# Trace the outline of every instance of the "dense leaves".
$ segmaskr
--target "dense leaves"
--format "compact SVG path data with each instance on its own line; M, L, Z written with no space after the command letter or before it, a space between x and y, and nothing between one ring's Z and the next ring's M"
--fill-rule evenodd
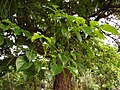
M61 72L65 73L65 69L68 69L70 73L72 73L74 79L76 79L81 83L89 83L85 87L91 90L97 90L101 89L102 90L115 88L115 83L117 88L119 86L116 83L118 80L120 73L119 74L120 69L119 64L120 64L119 59L119 55L116 49L107 45L104 45L103 40L104 42L105 37L104 33L118 34L118 31L114 27L107 24L100 25L97 21L93 21L87 20L91 12L84 11L85 7L91 10L93 10L97 7L93 3L97 2L96 0L91 1L91 0L87 2L83 0L81 2L76 0L77 1L68 1L70 2L60 0L53 2L55 0L45 1L47 0L38 1L32 2L34 1L25 1L23 0L18 2L16 8L19 12L15 11L15 13L11 12L11 18L8 16L2 17L0 24L0 42L1 50L3 50L3 54L0 55L4 56L1 67L2 69L0 70L1 76L6 73L3 73L8 71L4 69L3 65L7 66L7 70L8 68L12 64L12 66L16 66L15 70L22 73L26 79L33 79L37 77L41 80L50 78L52 82L55 76L60 74ZM103 6L103 3L98 2L98 8L99 7ZM12 59L9 60L9 58L15 58L13 63L10 62ZM7 64L4 62L7 57L9 61ZM107 1L103 1L106 5L107 5ZM3 12L3 9L7 7L5 5L1 12ZM4 51L5 50L9 50L9 53ZM75 7L75 3L79 3ZM86 4L90 4L89 6L87 7ZM12 9L12 6L8 11ZM64 7L68 7L65 10ZM79 10L78 7L82 7ZM5 2L8 3L9 1ZM90 78L87 80L85 79ZM94 6L92 7L90 5ZM80 16L85 16L83 17Z

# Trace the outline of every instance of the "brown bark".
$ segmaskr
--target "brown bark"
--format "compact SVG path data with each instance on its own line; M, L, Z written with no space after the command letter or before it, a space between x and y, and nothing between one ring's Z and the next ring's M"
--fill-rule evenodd
M36 84L35 77L33 77L33 78L34 90L36 90L37 86L36 88Z
M52 90L74 90L72 80L72 74L66 69L64 69L64 72L59 73L61 74L56 75L56 78L54 82L54 89Z

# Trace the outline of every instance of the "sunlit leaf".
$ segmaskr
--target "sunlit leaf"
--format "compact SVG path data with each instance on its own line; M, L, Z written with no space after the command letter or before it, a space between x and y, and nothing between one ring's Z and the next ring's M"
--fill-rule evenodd
M15 24L13 23L9 20L5 19L1 21L7 23L12 26L13 25Z
M77 39L80 41L78 42L82 42L82 38L79 32L76 33Z
M42 37L44 38L49 42L47 43L52 44L51 41L52 40L48 37L44 37L46 36Z
M103 33L101 32L99 31L101 30L97 30L96 29L95 34L97 34L97 36L101 39L105 39L105 37Z
M49 38L51 39L51 43L53 46L56 42L56 38L54 37Z
M76 17L76 22L79 27L80 25L81 24L85 24L85 19L81 17Z
M51 5L56 9L56 11L59 6L57 5Z
M90 21L90 26L95 27L95 26L99 26L99 23L96 21Z
M92 33L92 29L89 27L82 27L82 30L85 34L90 35Z
M32 42L35 40L40 38L40 35L38 33L34 33L34 34L31 39Z
M106 24L105 24L101 26L102 29L113 34L118 34L118 30L114 27L110 25Z

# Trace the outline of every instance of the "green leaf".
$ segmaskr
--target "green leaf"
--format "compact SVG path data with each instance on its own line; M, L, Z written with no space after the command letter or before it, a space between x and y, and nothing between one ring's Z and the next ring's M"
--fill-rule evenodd
M30 32L26 30L22 30L22 31L25 35L26 37L31 38L32 36Z
M81 72L85 72L86 71L86 67L81 63L77 63L77 66L80 71Z
M71 37L71 35L69 31L67 30L69 29L63 28L62 27L61 31L63 35L64 36L68 39L72 38Z
M93 59L95 55L93 50L88 46L87 46L86 50L87 48L87 53L90 58Z
M16 26L15 26L13 30L16 35L20 35L21 33L20 27Z
M45 52L49 49L50 45L47 43L43 45L44 52Z
M101 32L99 31L101 30L97 30L96 29L95 34L97 34L97 36L101 39L105 39L105 37L103 33Z
M29 68L32 64L30 61L30 63L26 62L24 57L23 56L19 56L16 61L16 65L17 71L21 71Z
M17 6L18 5L17 7L21 9L25 7L23 6L22 2L18 2Z
M56 38L54 37L49 38L51 39L51 43L53 46L56 42Z
M1 21L9 24L9 25L13 26L15 24L13 23L9 20L4 19L4 20Z
M4 37L1 33L0 35L0 44L1 46L4 42Z
M29 68L24 70L23 73L23 74L27 76L27 78L33 78L37 73L37 71L33 63Z
M78 75L78 69L74 67L70 66L67 66L67 69L73 74L77 77Z
M41 69L42 67L42 63L41 65L40 60L39 62L38 60L34 62L35 67L38 73Z
M80 24L85 24L85 19L81 17L76 17L76 20L77 26L80 26Z
M53 64L52 66L51 64L51 69L53 76L54 76L62 72L63 70L62 66L59 64Z
M42 38L46 39L47 40L50 45L51 43L51 39L52 38L46 37L43 35L39 35L38 33L34 33L34 34L31 39L32 42L37 39Z
M72 51L70 52L74 60L76 60L76 55L75 51Z
M57 8L60 6L56 5L53 5L51 6L57 10Z
M82 38L79 32L76 33L77 39L81 42L82 42Z
M38 33L34 33L34 34L31 39L32 42L37 39L41 38L41 37Z
M75 60L71 59L70 58L71 63L71 66L77 67L77 62Z
M53 44L51 42L51 39L48 37L42 36L44 38L48 41L49 44Z
M59 58L63 64L64 65L67 63L68 59L64 53L62 53L58 54L58 56Z
M114 27L110 25L106 24L105 24L101 26L102 29L113 34L118 34L118 30Z
M90 35L92 33L92 29L89 27L82 27L82 30L86 35Z
M8 24L8 26L1 23L0 24L0 28L5 31L6 29L7 31L10 27Z
M99 26L99 23L96 21L90 21L90 26L95 27L95 26Z
M36 56L34 52L32 51L26 51L26 55L29 60L29 62L30 62L35 59L35 55Z

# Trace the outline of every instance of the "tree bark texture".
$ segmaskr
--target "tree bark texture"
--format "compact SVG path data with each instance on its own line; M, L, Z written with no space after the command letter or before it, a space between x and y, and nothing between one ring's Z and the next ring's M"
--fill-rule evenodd
M54 83L54 89L52 90L74 90L72 80L72 74L66 69L64 69L64 72L59 73L61 74L56 75L56 77Z

